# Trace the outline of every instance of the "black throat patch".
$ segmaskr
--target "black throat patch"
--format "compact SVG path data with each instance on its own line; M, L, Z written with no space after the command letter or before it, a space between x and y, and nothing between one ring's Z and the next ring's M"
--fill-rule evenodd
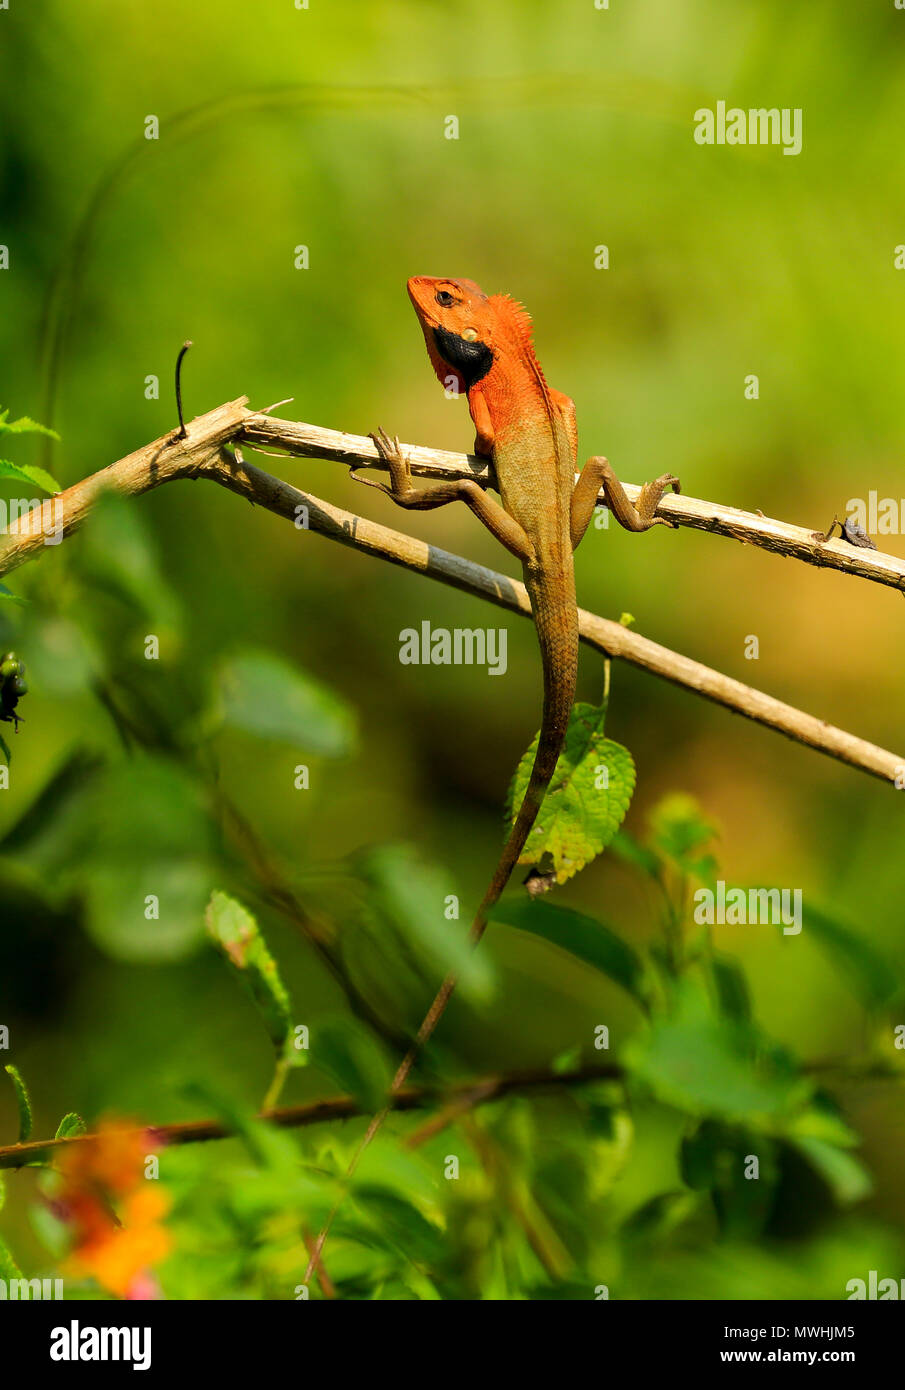
M433 329L437 350L443 360L460 374L469 389L488 374L494 359L493 352L487 345L478 341L470 341L439 326Z

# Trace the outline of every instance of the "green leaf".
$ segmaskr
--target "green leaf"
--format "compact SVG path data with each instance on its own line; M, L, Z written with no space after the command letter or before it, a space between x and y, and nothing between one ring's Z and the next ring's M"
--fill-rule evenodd
M181 858L160 858L141 863L95 863L81 881L88 909L86 925L92 939L114 959L133 962L169 962L179 960L195 951L203 940L202 917L212 889L212 869L203 862ZM147 905L151 899L157 900L153 910Z
M642 1006L647 1007L650 985L644 963L635 951L606 924L580 912L544 901L513 896L504 899L492 910L491 919L544 939L596 969L626 990Z
M32 1113L29 1095L26 1085L18 1069L13 1064L9 1064L4 1068L11 1079L16 1094L19 1122L19 1133L17 1142L24 1143L30 1138L32 1130Z
M84 529L81 554L81 561L87 575L105 591L111 591L130 607L136 609L155 624L154 630L180 631L182 604L168 581L166 569L160 561L147 518L127 498L108 490L98 498Z
M358 932L371 953L379 954L383 976L390 972L393 982L399 977L401 966L409 967L421 980L419 994L426 984L436 986L437 978L452 970L459 979L458 991L466 998L489 999L494 989L494 971L488 955L471 950L464 922L447 917L449 899L456 895L447 870L425 861L419 852L406 844L390 844L366 849L351 859L367 897L358 912ZM383 981L377 981L377 990L382 992Z
M9 422L7 418L9 411L0 412L0 433L18 434L35 433L49 437L59 441L60 437L58 433L52 429L38 423L26 416L21 417L15 421Z
M873 1187L872 1179L864 1167L853 1155L819 1138L811 1137L795 1137L792 1141L828 1185L837 1201L842 1205L854 1204L869 1195Z
M84 1120L75 1112L68 1112L61 1120L54 1137L58 1139L71 1137L86 1133L86 1126Z
M5 1243L0 1238L0 1279L6 1282L13 1280L20 1280L24 1278L23 1274Z
M648 844L659 857L670 862L683 873L710 883L715 873L717 861L705 850L717 835L716 828L705 819L696 800L685 793L673 793L661 798L650 814Z
M314 1026L311 1045L311 1061L330 1075L343 1092L354 1096L366 1111L377 1111L382 1105L391 1081L390 1072L383 1054L372 1036L357 1020L345 1018L326 1019Z
M221 670L218 683L219 705L215 722L258 736L291 743L304 751L328 757L345 756L355 746L356 720L353 710L335 693L281 659L266 652L245 652L231 658Z
M626 748L604 736L605 707L578 702L573 708L562 753L537 818L518 862L538 865L545 855L551 856L557 883L564 883L602 851L611 840L625 816L636 783L633 759ZM521 760L510 787L508 813L513 822L526 792L538 744L537 736ZM601 786L605 770L607 786Z
M0 478L6 477L20 482L24 482L37 487L48 493L54 494L62 491L60 484L45 470L36 466L15 464L7 460L0 459Z
M752 1017L751 1002L746 976L735 957L716 953L711 962L711 971L721 1012L729 1018L749 1023Z
M83 799L75 796L66 817L62 842L55 849L69 883L87 902L86 927L95 941L111 956L119 960L160 962L180 959L204 944L204 911L217 882L204 854L211 848L211 828L200 789L180 767L166 759L138 753L114 765L90 781Z
M13 593L9 588L0 583L0 597L8 598L15 603L21 606L26 606L27 600Z
M683 982L670 1014L655 1021L646 1037L633 1039L626 1045L625 1060L635 1076L647 1083L658 1097L689 1113L747 1122L755 1127L781 1133L811 1097L812 1088L776 1049L767 1048L758 1034L738 1021L715 1017L705 991L692 980Z
M643 845L625 830L620 828L613 837L610 846L611 853L624 862L640 870L656 881L660 876L660 861L654 851Z
M759 1235L769 1216L779 1172L775 1142L762 1134L753 1134L741 1128L729 1127L712 1120L704 1120L694 1133L683 1138L680 1150L680 1167L684 1181L694 1190L706 1190L710 1192L723 1236L751 1240ZM758 1159L757 1179L745 1175L752 1156Z
M9 765L11 761L11 751L8 745L2 735L0 735L0 753L3 754L6 764Z
M311 1195L313 1190L309 1181L300 1174L298 1149L291 1135L269 1122L257 1119L246 1105L221 1088L207 1083L193 1082L183 1088L186 1098L195 1106L214 1115L223 1122L227 1129L242 1138L250 1155L261 1169ZM243 1187L247 1185L247 1168L242 1175Z
M376 1186L362 1184L355 1189L355 1203L373 1221L375 1231L382 1241L389 1242L408 1258L431 1268L441 1264L446 1255L448 1246L446 1234L433 1224L409 1201L398 1193Z
M786 1138L796 1141L800 1138L815 1139L838 1148L850 1148L856 1145L858 1138L845 1122L835 1105L824 1094L817 1094L813 1103L795 1117L786 1130Z
M818 909L805 905L802 917L803 931L812 935L834 962L868 1008L880 1009L897 995L901 987L901 973L866 939Z
M208 935L250 992L263 1018L272 1042L281 1055L289 1045L292 1027L290 1001L273 957L255 919L242 904L219 890L212 895L205 916Z

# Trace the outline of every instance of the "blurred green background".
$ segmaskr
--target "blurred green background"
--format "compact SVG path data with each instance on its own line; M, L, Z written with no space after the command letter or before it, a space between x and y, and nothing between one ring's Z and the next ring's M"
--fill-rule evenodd
M470 449L468 411L438 390L404 288L410 274L466 276L527 303L548 381L576 400L582 457L600 451L633 483L672 470L689 493L822 529L852 496L902 495L904 275L892 263L905 234L899 130L905 117L904 16L888 5L650 0L633 5L479 3L259 4L13 3L0 17L0 241L11 249L0 283L1 404L54 426L63 442L17 439L13 459L47 465L65 486L174 427L171 370L180 343L193 339L183 378L189 416L245 393L255 407L293 396L280 414L361 434L381 425L407 441ZM12 1028L11 1057L30 1079L40 1136L68 1109L162 1121L199 1114L183 1083L197 1079L250 1103L264 1094L272 1062L248 1005L204 942L200 903L234 868L221 831L183 779L222 670L238 653L264 649L328 688L358 716L358 740L339 756L235 727L218 731L200 754L206 771L310 902L342 918L347 855L369 845L407 841L438 866L468 915L496 858L505 786L539 719L540 669L531 626L509 622L509 674L491 681L479 668L400 666L397 636L403 627L499 624L481 603L335 546L204 484L177 483L105 517L9 579L29 607L0 609L0 633L30 667L9 788L0 799L0 1018ZM609 617L630 611L640 632L893 750L903 750L905 606L897 593L701 534L660 528L641 538L592 528L576 560L580 603ZM625 826L637 835L664 794L688 792L719 831L720 872L730 882L797 886L902 963L902 807L889 788L631 669L615 667L607 732L634 753L639 783ZM492 1006L455 1004L442 1035L465 1072L541 1063L585 1041L601 1017L622 1037L639 1026L633 1006L581 964L501 927L487 941L499 980ZM809 936L722 927L718 944L743 962L764 1029L805 1059L856 1055L868 1035L863 1013ZM897 1242L905 1207L901 1090L869 1082L838 1093L876 1186L861 1205L847 1277L861 1274L873 1240ZM328 463L248 457L329 500L511 573L510 561L463 507L408 516ZM717 102L803 108L804 150L794 159L775 148L701 148L692 139L694 110ZM342 991L285 920L260 912L301 1020L343 1013ZM559 898L646 933L643 890L624 864L604 854ZM157 932L125 911L124 863L134 903L166 871L184 911ZM401 1001L364 952L358 960L365 993L411 1021L429 998L428 985ZM791 1251L753 1277L760 1296L773 1297L781 1277L805 1297L813 1275ZM13 1202L8 1231L24 1259L39 1248L22 1203ZM705 1296L728 1277L706 1239L693 1258L716 1262L689 1287ZM287 1100L331 1089L312 1068L290 1077ZM578 695L598 698L603 663L585 651ZM145 765L135 746L163 747L171 730L179 756ZM15 1133L13 1096L0 1092L0 1132ZM89 798L80 790L92 759L105 764ZM161 662L143 660L146 634L160 635ZM309 791L292 787L299 762L312 767ZM760 400L744 399L747 374L759 375ZM310 269L293 268L297 245L309 246ZM443 138L447 115L459 117L460 139ZM609 246L610 269L595 269L597 245ZM148 115L159 117L159 140L143 138ZM145 399L147 376L159 377L160 399Z

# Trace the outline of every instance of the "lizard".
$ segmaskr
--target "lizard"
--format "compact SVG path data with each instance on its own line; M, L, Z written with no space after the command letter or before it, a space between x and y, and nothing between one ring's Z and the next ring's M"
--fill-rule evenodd
M415 489L408 461L399 440L380 429L370 436L388 472L389 484L357 476L362 464L353 467L351 477L385 492L399 507L426 511L457 501L463 502L521 564L540 648L543 679L543 706L537 750L527 787L494 872L470 928L469 941L475 946L524 849L562 750L575 693L579 639L573 555L588 528L601 489L614 516L625 529L638 533L669 521L655 513L666 488L680 491L679 479L668 473L643 486L636 505L631 502L606 457L589 457L576 481L578 446L575 406L568 396L548 386L534 349L531 319L522 305L505 294L486 295L472 280L416 276L407 281L408 294L421 327L431 363L441 383L454 394L465 394L476 431L474 454L491 460L500 502L496 502L475 479L459 479ZM457 982L452 972L443 981L391 1083L388 1100L400 1089L444 1012ZM391 1107L387 1104L371 1121L347 1171L350 1177ZM332 1212L313 1249L306 1280L317 1264L332 1221Z

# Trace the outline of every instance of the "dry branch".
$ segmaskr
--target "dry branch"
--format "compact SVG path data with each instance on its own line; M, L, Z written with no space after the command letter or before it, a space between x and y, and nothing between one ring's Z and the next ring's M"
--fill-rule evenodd
M658 507L658 513L681 527L703 530L820 567L827 567L905 591L905 560L880 551L855 547L842 540L820 541L810 530L761 515L680 494L667 493ZM329 430L316 426L259 415L249 418L242 430L243 439L259 447L280 448L293 455L331 459L347 465L371 464L376 468L386 468L370 438ZM474 456L404 444L413 475L446 480L470 478L493 487L493 471L487 461ZM629 499L636 502L641 490L640 485L624 484ZM606 506L602 491L597 505Z
M183 440L174 431L54 497L67 536L85 519L99 493L108 487L124 495L138 495L177 478L206 478L277 514L296 521L303 507L309 528L339 542L486 599L509 610L530 617L528 595L520 582L329 504L237 458L222 446L238 439L279 445L300 455L334 458L350 464L378 461L371 440L276 419L248 410L242 397L192 421ZM643 637L611 621L579 609L581 640L610 656L623 659L823 753L894 784L905 772L905 758L883 749ZM837 541L818 546L802 529L685 497L666 496L659 509L671 517L673 507L690 508L683 524L705 526L706 517L726 513L744 519L748 530L738 538L818 564L826 564L886 584L905 585L905 564L878 552L854 550ZM16 521L0 541L0 576L45 550L40 524L32 511ZM486 463L464 455L409 447L413 472L425 476L488 478ZM718 519L704 528L735 535ZM781 545L774 531L784 533Z
M554 1072L546 1068L535 1068L435 1085L408 1086L387 1097L387 1104L395 1111L404 1112L437 1107L436 1118L410 1136L407 1146L415 1148L475 1107L498 1100L515 1093L530 1093L604 1081L621 1081L626 1073L618 1063L586 1064L565 1072ZM284 1128L298 1128L372 1115L370 1106L363 1107L353 1096L340 1095L260 1112L257 1117ZM164 1147L223 1139L233 1136L235 1131L220 1119L206 1119L123 1129L123 1133L151 1135ZM870 1080L900 1082L905 1080L901 1067L885 1062L863 1064L845 1059L824 1059L804 1064L803 1071L820 1078L821 1087L835 1074L841 1082ZM93 1143L99 1136L90 1132L86 1134L0 1146L0 1170L47 1163L61 1150Z
M298 489L223 451L218 460L211 460L201 475L293 521L304 506L310 529L346 545L493 602L499 606L530 618L530 602L522 583L422 541L357 516ZM608 656L618 657L832 757L893 783L905 774L905 759L637 634L618 623L579 609L580 639Z
M463 1081L440 1087L424 1085L406 1087L387 1098L387 1104L396 1111L409 1111L454 1101L457 1096L467 1096L471 1106L500 1099L514 1092L527 1092L622 1078L622 1068L614 1064L584 1065L568 1072L552 1072L548 1069L531 1069ZM294 1128L370 1115L370 1108L364 1108L353 1096L341 1095L261 1112L257 1118L267 1120L281 1127ZM160 1144L168 1146L228 1138L235 1132L221 1120L206 1119L124 1130L124 1134L152 1134ZM47 1163L56 1151L93 1143L99 1136L87 1133L81 1135L0 1146L0 1169L20 1168L28 1164Z
M192 421L187 427L186 438L179 438L176 430L123 458L49 499L56 517L61 519L63 535L68 537L85 519L100 495L107 490L126 496L137 496L175 479L195 476L226 442L233 438L249 415L246 397L240 397ZM42 532L40 507L25 514L0 534L0 576L45 552L45 538Z

